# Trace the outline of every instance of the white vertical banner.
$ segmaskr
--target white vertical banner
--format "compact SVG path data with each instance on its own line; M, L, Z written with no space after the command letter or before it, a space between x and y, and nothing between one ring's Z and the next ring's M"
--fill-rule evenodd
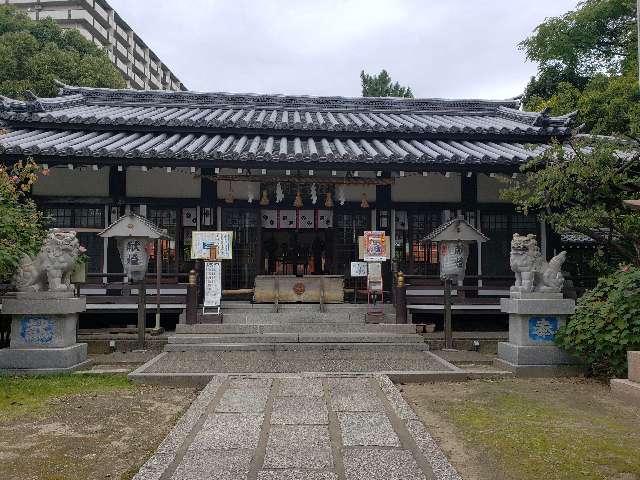
M220 307L221 291L221 262L205 262L204 281L204 300L203 305L206 307Z

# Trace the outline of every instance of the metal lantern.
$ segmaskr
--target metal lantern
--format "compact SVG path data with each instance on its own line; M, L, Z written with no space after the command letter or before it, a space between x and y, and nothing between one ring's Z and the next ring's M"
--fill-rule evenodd
M130 281L138 282L143 280L147 272L149 259L149 249L154 240L168 238L165 232L154 225L146 219L134 214L129 214L121 217L100 233L99 236L106 238L116 238L120 256L123 266L124 272Z
M441 278L461 283L464 279L469 251L469 244L479 242L486 242L488 238L462 218L456 218L434 230L425 240L438 243L438 247L440 262L440 272Z

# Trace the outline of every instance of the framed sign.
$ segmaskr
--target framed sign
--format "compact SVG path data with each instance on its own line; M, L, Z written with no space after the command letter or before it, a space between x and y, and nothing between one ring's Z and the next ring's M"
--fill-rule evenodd
M212 247L216 247L217 260L223 260L232 259L233 231L193 231L192 235L191 252L191 259L210 259Z
M368 262L375 262L387 260L386 251L387 251L385 233L384 231L364 231L364 260Z
M204 279L204 296L203 305L206 307L220 307L221 291L221 262L205 262Z
M351 276L352 278L357 277L366 277L367 275L368 270L367 263L365 262L351 262Z

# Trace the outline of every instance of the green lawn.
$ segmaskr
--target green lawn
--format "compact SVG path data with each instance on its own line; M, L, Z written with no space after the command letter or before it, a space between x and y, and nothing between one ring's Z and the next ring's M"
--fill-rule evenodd
M95 393L115 390L132 389L133 385L124 374L102 375L81 374L83 375L64 374L62 375L28 376L0 376L0 416L6 419L21 414L39 412L45 410L48 402L52 399L82 393Z
M434 386L406 386L407 397L417 404L417 409L437 414L445 422L452 426L466 447L480 453L475 457L486 460L498 478L525 480L543 479L550 480L640 479L640 410L611 397L607 387L596 382L568 380L514 380L500 381L476 381L463 386L448 385Z

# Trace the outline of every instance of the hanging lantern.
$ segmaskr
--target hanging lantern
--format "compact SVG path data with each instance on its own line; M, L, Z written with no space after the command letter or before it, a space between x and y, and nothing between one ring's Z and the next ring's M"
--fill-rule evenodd
M364 193L362 194L362 198L361 205L360 203L361 208L369 208L369 206L370 206L368 202L366 193Z
M340 185L338 188L338 199L341 206L344 205L345 201L346 201L345 194L345 190L344 185Z
M253 202L255 193L254 194L253 185L250 183L248 183L247 186L247 199L249 204L253 204L251 203Z
M227 193L225 197L225 202L228 204L232 204L234 201L233 191L232 188L231 181L229 181L229 188Z
M331 192L327 192L326 195L325 202L324 204L326 208L332 208L334 205L334 203L332 199L332 195Z
M260 205L263 206L268 206L269 204L269 200L267 192L267 190L263 190L262 193L262 195L260 201Z
M294 207L297 208L302 208L303 206L303 201L299 190L298 189L294 202Z

